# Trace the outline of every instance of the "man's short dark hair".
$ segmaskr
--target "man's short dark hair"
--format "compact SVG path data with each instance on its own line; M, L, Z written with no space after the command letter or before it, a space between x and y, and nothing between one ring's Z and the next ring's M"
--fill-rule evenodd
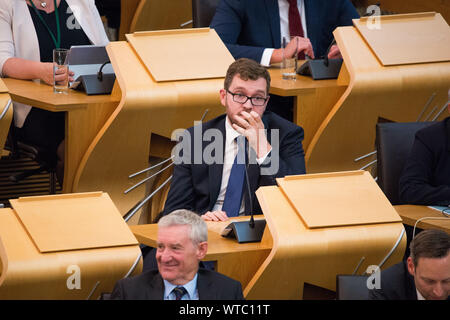
M266 93L270 92L269 91L271 78L269 73L266 68L261 65L257 62L251 59L245 58L240 58L231 64L228 69L226 75L224 82L224 87L227 91L230 86L235 75L239 75L241 79L245 81L250 80L256 81L260 78L265 78L267 86L266 89Z
M420 258L442 258L447 256L450 252L450 235L445 232L441 230L433 229L429 229L421 232L413 239L410 245L410 256L412 259L415 266L417 266L418 260Z

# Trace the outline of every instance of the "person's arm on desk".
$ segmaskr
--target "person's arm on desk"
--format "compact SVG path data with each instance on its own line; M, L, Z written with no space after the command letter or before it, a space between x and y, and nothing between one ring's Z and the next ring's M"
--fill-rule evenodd
M297 37L297 46L295 45L296 41L292 40L290 41L284 50L285 50L284 54L289 58L293 58L296 51L298 55L298 53L303 52L311 58L313 59L315 58L314 53L310 39L301 37ZM274 49L270 60L270 64L282 62L283 58L283 49L282 48L278 49Z
M2 76L6 76L11 78L28 80L35 79L39 79L43 81L49 85L53 85L54 80L53 77L53 63L46 63L28 60L20 58L11 57L3 63ZM64 79L64 73L62 69L59 69L56 71L58 75L55 78L56 82ZM72 76L75 74L71 71L69 71L69 81L73 81Z

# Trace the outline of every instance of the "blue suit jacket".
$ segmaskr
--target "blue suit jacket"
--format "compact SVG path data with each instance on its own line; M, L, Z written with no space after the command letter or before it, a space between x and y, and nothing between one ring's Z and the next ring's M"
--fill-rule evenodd
M278 0L221 0L211 24L211 28L214 28L235 59L246 57L260 62L263 52L265 48L281 48L280 22ZM305 11L308 37L311 41L316 59L325 54L333 38L332 32L339 26L352 25L352 19L360 17L349 0L305 0Z

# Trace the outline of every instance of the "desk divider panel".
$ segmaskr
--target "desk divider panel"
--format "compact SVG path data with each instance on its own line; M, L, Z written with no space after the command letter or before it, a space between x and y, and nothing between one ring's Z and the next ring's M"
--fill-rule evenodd
M447 23L439 13L431 12L421 13L397 15L391 16L391 15L375 17L364 17L352 20L355 26L380 61L385 66L408 64L450 61L450 29ZM378 22L378 27L374 24Z
M35 197L27 197L10 200L11 204L24 227L41 253L61 251L111 247L131 245L138 245L137 241L108 195L101 192L93 192L91 193L69 194Z
M116 282L123 277L138 274L142 271L141 252L136 239L106 193L96 192L92 193L49 196L27 197L11 200L13 208L0 209L0 300L7 299L98 299L102 292L111 292Z
M308 228L317 228L359 225L381 223L399 222L402 220L371 176L368 171L349 171L343 172L289 176L277 179L278 184L286 197Z
M187 80L218 78L223 78L229 66L234 60L232 56L223 43L217 34L214 29L204 28L188 29L142 32L138 32L126 35L128 41L134 49L149 72L157 82L164 81ZM207 57L215 57L212 59Z

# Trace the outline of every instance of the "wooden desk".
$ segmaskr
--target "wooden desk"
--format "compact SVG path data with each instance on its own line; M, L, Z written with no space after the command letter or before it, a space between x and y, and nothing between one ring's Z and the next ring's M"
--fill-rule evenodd
M392 12L400 14L406 13L427 12L433 11L441 13L445 20L450 24L450 0L429 0L425 1L421 0L411 0L407 1L399 0L367 0L367 5L379 4L382 11L387 11Z
M84 93L72 90L66 95L53 93L53 87L39 82L6 78L3 80L9 91L11 98L15 101L53 112L65 112L66 129L65 136L65 163L63 193L76 192L73 188L73 183L81 161L87 149L108 118L118 105L120 98L112 95L99 95L89 96Z
M282 75L283 70L278 66L273 66L269 71L271 78L271 84L270 93L282 96L294 96L294 122L305 130L305 135L303 143L305 154L311 141L325 118L342 95L348 86L343 82L338 83L338 79L324 80L314 80L310 77L298 75L296 80L283 80ZM299 66L304 63L299 61Z
M249 282L260 266L267 257L272 247L261 243L246 243L240 244L234 239L221 237L219 233L230 221L225 222L207 222L208 228L208 251L204 260L208 261L213 260L217 261L217 271L241 282L243 289ZM133 233L140 243L156 248L157 230L157 224L148 224L146 225L138 225L130 226ZM232 220L248 220L248 217L239 217Z
M438 211L430 208L426 206L408 205L398 205L394 207L402 219L405 224L412 226L421 218L426 217L435 217L444 218L444 215ZM418 223L417 226L418 228L427 229L439 229L444 231L450 234L450 218L448 218L448 221L442 220L425 220Z

